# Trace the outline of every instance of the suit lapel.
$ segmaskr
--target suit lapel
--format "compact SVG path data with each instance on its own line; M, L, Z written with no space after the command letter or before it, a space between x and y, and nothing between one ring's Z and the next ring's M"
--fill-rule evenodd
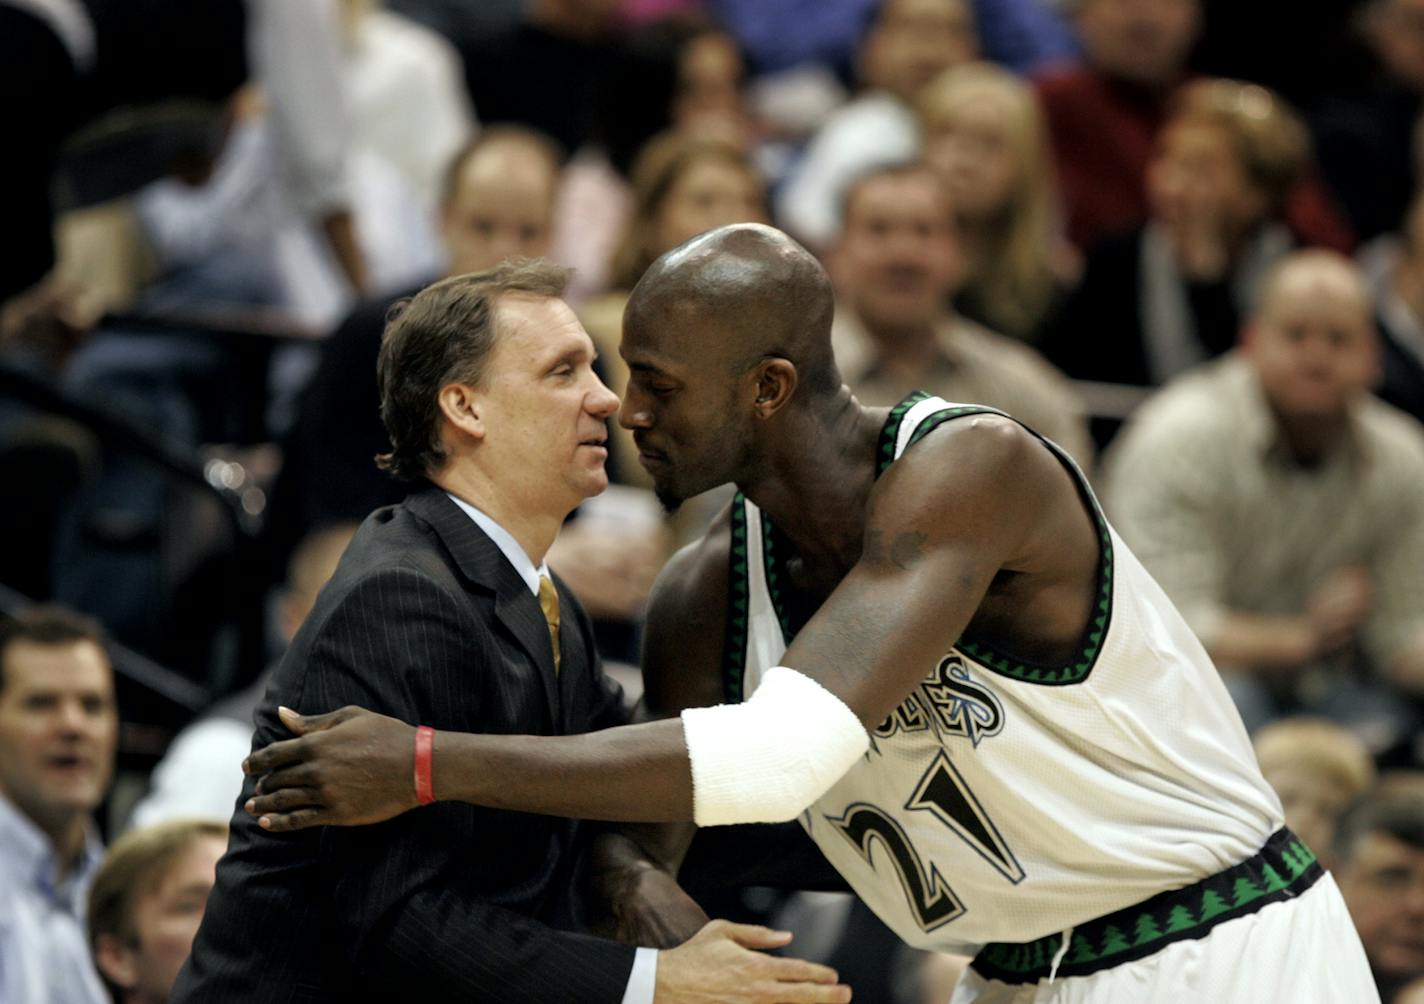
M438 486L413 494L405 502L411 510L429 523L449 551L462 574L473 583L495 593L495 617L514 637L538 669L550 722L561 723L559 692L548 628L537 600L500 550L470 517L457 506Z

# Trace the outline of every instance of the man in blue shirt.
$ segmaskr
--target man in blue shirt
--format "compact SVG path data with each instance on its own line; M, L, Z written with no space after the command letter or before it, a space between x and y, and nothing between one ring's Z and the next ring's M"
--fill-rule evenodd
M6 849L0 857L0 1001L44 1001L48 1004L96 1004L109 1001L91 961L85 934L84 901L103 852L91 816L103 798L112 777L118 725L111 668L100 629L90 621L59 608L32 608L0 627L0 846Z

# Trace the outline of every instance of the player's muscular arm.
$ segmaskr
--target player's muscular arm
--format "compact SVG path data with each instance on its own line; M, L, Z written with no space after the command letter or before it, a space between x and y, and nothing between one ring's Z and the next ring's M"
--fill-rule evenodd
M1000 569L1024 570L1045 550L1046 512L1062 500L1063 472L1049 452L1015 423L992 417L951 423L915 446L880 479L869 504L865 554L798 636L784 661L841 700L868 730L880 722L918 684L926 666L959 638ZM692 774L682 720L666 720L573 737L482 736L440 732L434 745L436 796L497 808L602 820L683 821L694 818ZM304 745L276 744L250 758L249 771L279 769L259 789L274 794L249 807L275 829L380 819L415 805L413 790L408 794L414 736L409 727L352 709L295 724L299 732L313 732ZM370 780L377 775L403 778L403 789L376 807ZM365 786L347 786L345 779L360 775ZM805 807L788 807L787 819ZM393 760L376 769L375 759Z
M784 662L817 680L849 706L867 729L875 727L916 687L931 663L956 641L978 609L996 574L1004 569L1029 570L1036 551L1042 549L1043 516L1062 475L1057 461L1016 423L987 417L949 424L914 447L881 478L870 500L862 558L791 645Z

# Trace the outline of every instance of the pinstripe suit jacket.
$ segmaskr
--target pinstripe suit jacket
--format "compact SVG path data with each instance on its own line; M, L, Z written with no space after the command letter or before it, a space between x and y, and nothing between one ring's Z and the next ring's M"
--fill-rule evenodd
M572 893L581 828L573 821L440 802L374 826L267 834L240 808L254 786L249 778L233 817L230 843L190 958L175 989L172 1001L256 1002L394 999L603 1004L621 1001L635 949L575 933ZM429 488L367 518L279 668L257 712L254 748L287 735L274 710L280 704L317 714L354 702L414 723L470 733L576 734L614 724L623 719L619 695L599 670L587 617L570 596L562 594L561 673L554 672L549 636L537 601L494 544L441 490Z

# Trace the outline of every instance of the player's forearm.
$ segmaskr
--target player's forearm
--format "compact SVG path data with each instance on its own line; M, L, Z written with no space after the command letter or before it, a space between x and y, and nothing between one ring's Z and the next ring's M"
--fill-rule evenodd
M1219 664L1247 670L1257 669L1264 670L1293 668L1309 661L1316 653L1316 638L1310 623L1304 616L1275 616L1227 610L1214 631L1204 642L1213 660Z
M567 737L487 735L437 732L432 770L436 797L494 808L593 820L639 822L679 822L693 819L692 781L681 721L674 719Z

